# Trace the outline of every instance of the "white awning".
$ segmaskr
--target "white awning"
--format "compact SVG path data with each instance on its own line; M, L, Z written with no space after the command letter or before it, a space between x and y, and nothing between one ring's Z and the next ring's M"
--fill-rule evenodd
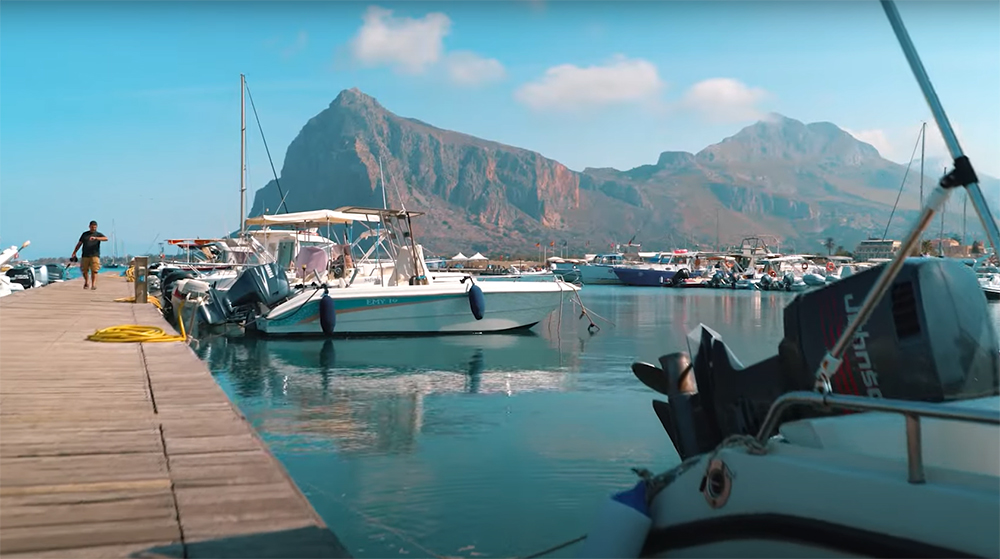
M465 255L460 252L450 259L453 260L467 260L469 259Z
M477 252L476 254L469 258L469 260L487 260L489 259L481 254L481 253Z
M264 215L248 218L246 221L247 225L265 226L288 225L315 226L333 224L350 224L356 221L377 223L381 220L378 215L351 213L332 210L314 210L310 211L271 215Z

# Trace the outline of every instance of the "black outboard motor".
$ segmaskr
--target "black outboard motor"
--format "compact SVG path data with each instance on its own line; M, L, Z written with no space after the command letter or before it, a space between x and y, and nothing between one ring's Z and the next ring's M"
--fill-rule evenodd
M689 279L690 275L687 268L683 268L676 271L672 277L669 285L675 287L680 285L685 279Z
M17 266L7 270L5 275L9 277L11 282L19 284L25 289L29 289L33 287L35 282L35 274L33 266Z
M940 402L1000 395L1000 347L985 298L974 274L958 261L933 258L908 258L888 292L845 350L843 364L830 381L834 393L915 401ZM690 334L697 350L693 364L684 352L660 357L662 369L640 362L632 366L637 377L650 387L669 396L670 403L654 401L654 409L683 459L710 451L731 434L756 435L773 401L786 392L815 389L815 373L823 357L855 314L882 270L880 266L848 277L820 289L797 296L784 310L784 336L775 356L744 369L715 332L703 325ZM787 420L819 416L824 412L805 410L787 415Z
M228 290L222 291L211 288L208 302L201 307L202 317L207 324L218 325L231 320L241 313L251 313L257 310L256 305L261 304L269 308L292 295L294 291L290 286L284 269L277 264L271 263L245 269Z
M230 305L234 308L253 303L260 303L266 306L271 306L289 296L292 292L284 269L275 263L269 263L248 268L243 271L226 293Z

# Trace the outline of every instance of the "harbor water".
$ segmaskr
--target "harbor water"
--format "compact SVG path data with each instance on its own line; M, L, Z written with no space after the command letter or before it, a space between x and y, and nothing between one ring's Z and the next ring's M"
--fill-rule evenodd
M775 354L782 332L782 309L794 296L787 293L588 286L580 293L586 306L612 323L596 319L602 330L591 336L587 322L570 303L526 334L342 340L220 339L205 340L196 348L221 385L269 445L316 508L355 557L525 557L584 534L608 494L630 487L637 481L632 466L662 471L679 461L650 404L655 394L633 377L629 366L636 360L652 362L665 353L686 350L686 333L702 322L716 330L745 365ZM567 547L548 556L571 557L579 548ZM1000 331L1000 304L989 305Z

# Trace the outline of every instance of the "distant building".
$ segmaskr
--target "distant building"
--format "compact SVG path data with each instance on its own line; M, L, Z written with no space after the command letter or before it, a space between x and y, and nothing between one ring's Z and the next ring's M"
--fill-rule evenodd
M930 242L933 249L944 256L952 258L958 258L969 257L971 250L971 246L963 245L958 241L951 238L944 238L942 239L931 239Z
M892 259L901 246L901 241L893 240L868 239L860 242L854 252L854 259L858 262L863 262L875 259Z

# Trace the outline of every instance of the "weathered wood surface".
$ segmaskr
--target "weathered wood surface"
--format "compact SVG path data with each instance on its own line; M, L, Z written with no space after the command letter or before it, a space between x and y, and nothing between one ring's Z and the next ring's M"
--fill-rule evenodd
M213 378L204 363L183 343L97 343L85 339L97 329L122 324L156 325L173 332L154 307L112 301L132 294L132 285L115 276L101 275L97 290L84 290L80 279L0 298L0 555L13 557L348 557L347 553Z

